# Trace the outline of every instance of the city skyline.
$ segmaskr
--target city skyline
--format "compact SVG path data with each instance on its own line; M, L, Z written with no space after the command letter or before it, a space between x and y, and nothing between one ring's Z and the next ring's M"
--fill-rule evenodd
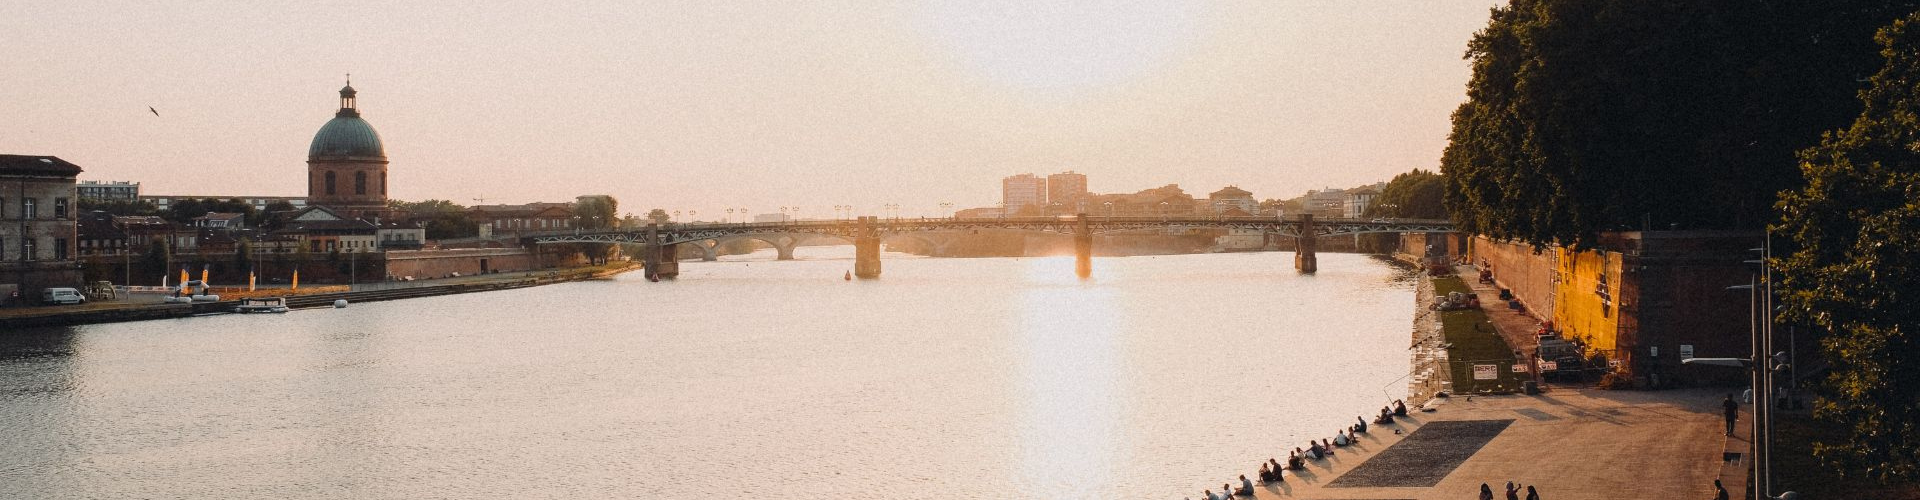
M24 70L13 75L19 98L0 105L0 112L20 118L0 125L11 152L60 156L88 168L87 179L139 181L147 193L301 195L304 147L337 106L334 91L352 71L364 111L391 148L394 199L516 203L611 193L633 209L661 207L707 212L742 207L768 213L797 204L820 216L835 204L903 206L902 214L934 213L942 201L961 207L993 205L999 194L992 181L1013 172L1074 170L1089 175L1092 192L1130 191L1176 182L1199 189L1235 184L1270 197L1286 197L1323 186L1363 184L1437 164L1452 108L1462 101L1469 68L1459 55L1494 1L1481 5L1343 5L1225 4L1199 7L1116 4L1082 8L960 3L891 8L765 5L728 11L683 4L581 7L562 11L510 5L458 17L459 10L350 5L325 10L268 6L251 10L102 3L29 6L0 22L20 36ZM499 33L519 34L513 46L495 45Z

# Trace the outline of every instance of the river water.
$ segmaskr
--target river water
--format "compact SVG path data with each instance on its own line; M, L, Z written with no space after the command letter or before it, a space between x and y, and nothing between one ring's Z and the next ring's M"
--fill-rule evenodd
M1093 280L1075 279L1072 258L924 259L888 254L882 280L843 282L853 252L844 247L802 247L799 261L773 262L771 252L684 264L678 281L651 284L634 272L611 280L377 303L276 315L231 315L0 333L0 498L1183 498L1257 470L1258 462L1330 433L1404 393L1415 278L1366 255L1323 254L1316 276L1293 272L1290 252L1096 259Z

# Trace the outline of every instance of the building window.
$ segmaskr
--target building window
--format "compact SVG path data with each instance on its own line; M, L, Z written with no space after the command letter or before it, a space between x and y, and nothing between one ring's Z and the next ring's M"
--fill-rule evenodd
M336 173L331 171L325 173L324 186L324 190L325 194L330 196L336 194Z
M68 202L67 198L56 198L55 213L55 218L64 219L68 217Z
M67 260L68 256L68 240L64 238L57 238L54 240L55 244L55 260Z
M33 198L24 198L22 201L22 215L24 219L34 219L37 215L37 200Z
M367 179L366 172L360 171L355 173L355 195L366 195L366 185Z
M0 238L0 261L4 261L5 257L5 250L6 246L5 245L4 238Z
M22 249L22 260L25 261L37 260L37 246L35 241L32 237L23 238Z
M380 175L380 196L387 196L387 172L382 171Z
M0 220L5 218L6 207L5 198L0 198Z

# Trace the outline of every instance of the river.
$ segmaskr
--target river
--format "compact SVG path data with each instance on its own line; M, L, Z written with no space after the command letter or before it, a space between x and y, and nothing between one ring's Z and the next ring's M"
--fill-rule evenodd
M228 315L0 333L0 498L1183 498L1256 470L1259 462L1334 431L1404 395L1415 287L1412 274L1365 255L1322 254L1317 275L1295 274L1289 252L1097 258L1092 280L1075 279L1072 258L923 259L888 253L882 280L843 282L852 248L800 247L798 261L774 262L771 251L683 265L678 281L650 284L637 272L609 280L298 311L283 315Z

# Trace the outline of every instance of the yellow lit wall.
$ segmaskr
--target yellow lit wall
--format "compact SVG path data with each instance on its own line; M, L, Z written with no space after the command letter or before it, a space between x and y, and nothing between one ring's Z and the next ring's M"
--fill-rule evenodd
M1567 338L1582 339L1590 349L1609 350L1617 349L1619 326L1619 306L1622 254L1614 252L1578 251L1563 248L1555 248L1559 253L1554 285L1555 303L1553 318L1555 325Z

